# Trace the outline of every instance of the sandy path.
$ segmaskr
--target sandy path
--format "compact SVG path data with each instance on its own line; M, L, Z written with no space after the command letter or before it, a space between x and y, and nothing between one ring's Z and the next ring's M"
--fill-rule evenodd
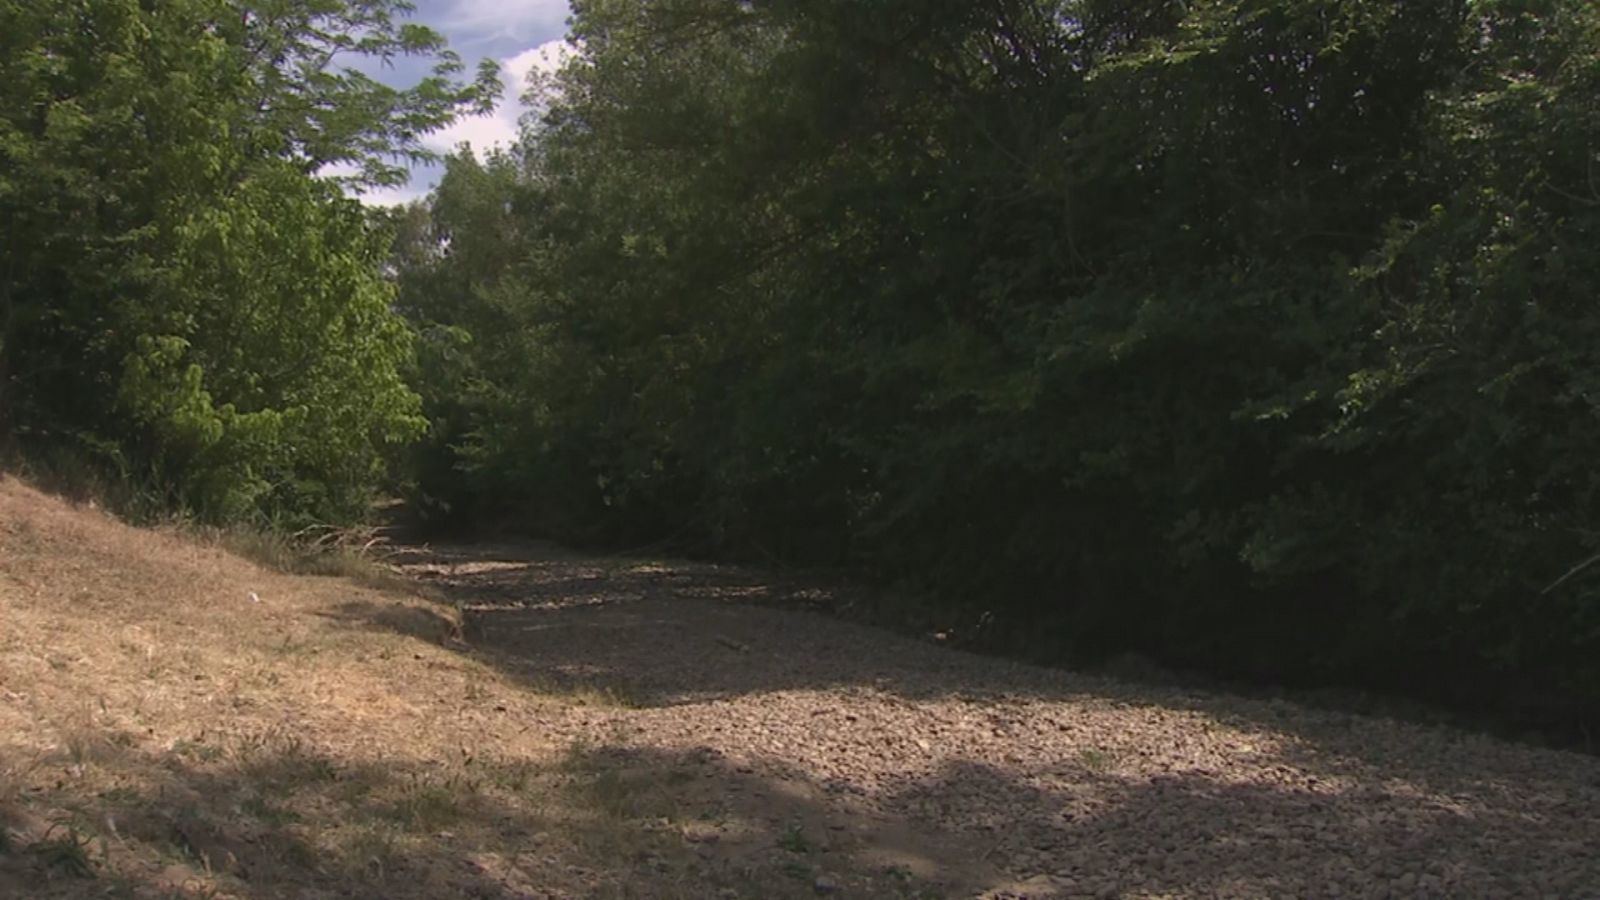
M751 871L771 864L773 832L818 893L866 897L897 877L931 896L1046 897L1600 897L1600 760L1447 730L1200 692L1140 686L980 658L804 611L809 595L730 568L584 559L536 543L418 549L405 556L404 569L467 607L470 642L510 674L546 687L595 692L620 702L574 707L538 723L554 739L598 745L617 769L655 782L674 806L700 808L710 825L688 836L709 863ZM763 823L768 842L756 841L751 823Z

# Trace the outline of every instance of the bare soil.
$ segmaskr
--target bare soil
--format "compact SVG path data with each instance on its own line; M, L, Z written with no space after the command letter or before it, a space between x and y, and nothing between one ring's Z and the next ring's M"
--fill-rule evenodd
M829 598L756 572L673 561L584 557L532 542L408 548L396 561L399 576L375 571L358 578L284 576L171 533L140 531L0 480L0 897L1143 897L1600 897L1600 760L1434 727L1179 688L1141 685L981 658L815 613Z

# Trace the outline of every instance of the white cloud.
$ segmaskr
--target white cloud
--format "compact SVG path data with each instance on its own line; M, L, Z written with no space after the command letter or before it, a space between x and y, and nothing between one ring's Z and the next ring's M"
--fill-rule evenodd
M509 41L530 41L541 36L563 32L570 12L567 0L453 0L441 14L438 27L450 36L453 45L470 48L478 44Z
M423 137L424 146L436 152L451 153L465 143L481 158L494 148L508 148L516 142L520 134L519 119L529 108L521 101L537 77L554 73L573 53L572 47L561 37L532 47L500 60L504 93L493 112L483 115L462 117L448 127ZM440 168L431 165L414 168L409 183L400 187L371 189L357 195L363 203L376 206L401 205L424 197L436 181ZM332 177L355 174L354 167L347 165L326 166L319 174Z
M359 189L347 183L344 187L345 195L354 197L369 206L398 206L423 198L430 189L429 179L418 178L419 173L414 171L408 183L401 186ZM323 166L316 174L325 178L345 178L359 174L360 168L351 163L341 162Z
M423 198L431 188L414 175L409 183L403 186L372 189L357 196L364 205L387 207L404 205Z
M550 74L557 70L572 52L564 39L556 39L523 51L501 61L505 92L495 110L491 114L461 118L449 127L426 137L425 143L432 149L442 152L452 151L462 144L470 145L480 156L495 147L510 147L520 135L518 121L527 108L521 101L537 74Z

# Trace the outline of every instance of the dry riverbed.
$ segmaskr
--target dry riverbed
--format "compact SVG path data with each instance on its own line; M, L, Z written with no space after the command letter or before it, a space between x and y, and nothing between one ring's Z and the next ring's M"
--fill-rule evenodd
M281 575L173 534L137 530L0 480L0 897L396 897L1600 897L1600 760L1438 728L1182 689L1145 686L979 658L806 611L809 596L747 571L658 561L586 558L534 543L409 548L395 573L342 578Z

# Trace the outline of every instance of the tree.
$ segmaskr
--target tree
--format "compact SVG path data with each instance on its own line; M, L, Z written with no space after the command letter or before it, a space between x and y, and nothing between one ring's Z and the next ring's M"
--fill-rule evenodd
M447 500L503 503L533 526L619 541L669 537L702 552L839 564L902 583L974 640L1078 661L1129 648L1233 674L1404 687L1456 700L1558 696L1569 713L1600 694L1600 599L1591 573L1538 593L1600 545L1594 390L1596 63L1600 11L1577 0L1207 0L1166 3L1078 0L849 1L590 0L575 5L576 58L557 76L554 102L495 180L465 179L432 203L435 223L459 222L457 187L478 185L471 207L497 226L464 231L443 307L497 315L451 319L473 388L471 407L448 406L460 384L425 385L430 409L449 408L456 482L438 481ZM431 262L401 272L420 291L440 270Z
M349 516L372 485L384 447L420 430L417 402L396 374L409 353L405 332L388 309L390 289L380 277L384 239L368 215L317 174L333 163L352 167L355 184L391 183L401 174L395 162L427 155L420 138L493 99L498 86L491 66L471 85L454 80L460 65L432 32L397 20L411 6L394 0L279 2L84 0L41 4L0 2L0 220L7 224L0 259L0 433L37 455L86 455L208 516ZM344 64L348 56L387 58L398 53L437 54L435 73L409 90L390 89Z

